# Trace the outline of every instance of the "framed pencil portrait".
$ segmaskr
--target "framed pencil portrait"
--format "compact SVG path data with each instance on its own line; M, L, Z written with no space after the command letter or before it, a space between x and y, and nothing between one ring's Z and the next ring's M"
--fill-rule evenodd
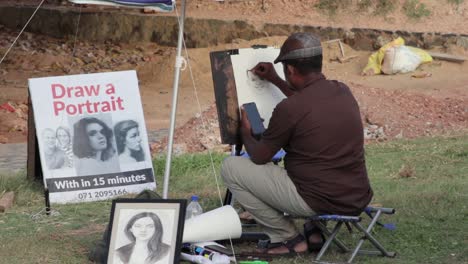
M185 216L186 200L140 199L117 199L113 201L110 218L110 235L108 241L108 251L107 264L114 264L141 263L144 264L168 264L179 263Z

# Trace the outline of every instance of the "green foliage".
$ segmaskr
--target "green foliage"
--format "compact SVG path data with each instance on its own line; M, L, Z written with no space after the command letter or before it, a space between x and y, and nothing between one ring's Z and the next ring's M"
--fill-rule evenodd
M459 5L465 1L463 0L447 0L447 2L451 3L449 4L454 4Z
M34 201L43 199L42 187L39 182L35 182L27 181L26 178L25 172L21 172L16 174L4 175L0 174L0 196L5 192L13 191L16 195L15 200L16 204L23 206L31 204Z
M374 15L385 15L395 10L396 6L395 1L391 0L359 0L355 3L354 1L350 0L341 1L337 0L322 0L315 6L324 12L329 15L335 15L339 10L343 10L348 11L352 9L356 6L358 12L367 12L372 9Z
M374 1L372 0L359 0L357 3L358 10L361 11L366 11L374 5Z
M374 10L373 14L377 16L383 16L394 11L396 6L395 1L391 0L362 0L357 2L358 11L365 12L366 12L370 9Z
M468 185L468 135L456 137L425 138L414 140L403 140L366 145L366 161L374 196L372 203L396 208L396 214L390 217L386 216L380 217L383 223L394 223L398 226L395 232L376 227L374 233L388 250L397 251L397 257L392 259L375 256L357 256L355 262L399 264L415 263L468 263L468 248L466 244L466 230L468 230L468 197L466 193ZM57 205L53 206L61 215L31 218L45 206L41 184L28 182L24 173L16 175L0 175L0 192L14 190L17 197L13 208L0 215L0 241L8 241L0 245L1 263L87 263L87 254L91 246L102 237L105 226L109 220L111 201L105 201L79 204ZM207 210L220 206L225 189L219 176L220 164L226 155L220 154L192 154L173 157L169 194L170 198L188 198L193 194L200 195L203 208ZM270 264L307 263L316 255L306 254L293 258L274 259ZM155 171L158 183L158 192L162 193L165 158L154 159ZM333 245L323 258L329 262L343 262L349 255L340 253ZM235 252L252 251L255 244L235 244ZM339 238L349 242L357 233L349 234L343 228ZM371 248L367 241L362 247ZM219 193L215 176L219 181Z
M403 10L408 17L417 20L428 16L432 13L431 12L426 6L424 3L420 3L419 0L406 0L403 6Z
M395 1L393 0L376 0L376 4L375 15L385 15L395 10L396 6Z
M172 158L171 172L169 182L170 190L176 197L189 199L192 194L196 194L204 198L200 201L202 205L208 204L212 207L216 207L220 204L216 187L216 180L221 185L223 184L219 174L221 162L227 156L224 154L214 153L210 156L209 154L187 154ZM166 158L163 156L153 160L158 188L158 193L162 194L163 180ZM213 164L211 161L213 158Z
M348 7L352 4L352 0L320 0L315 6L323 12L331 16L335 15L336 13L339 9Z

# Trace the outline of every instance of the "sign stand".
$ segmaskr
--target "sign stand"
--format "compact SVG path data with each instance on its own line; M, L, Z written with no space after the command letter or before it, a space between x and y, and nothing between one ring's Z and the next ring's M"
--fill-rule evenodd
M27 150L27 178L30 180L36 180L41 181L44 186L42 168L39 154L38 149L39 149L34 120L34 115L31 100L29 95L28 98L28 127ZM44 188L45 207L46 215L50 215L51 210L49 197L49 193L48 188Z
M49 193L48 188L45 188L44 192L45 200L45 205L46 205L45 209L46 211L46 215L50 215L51 211L49 196Z
M28 97L28 127L27 150L27 178L31 180L42 180L43 178L42 169L40 161L40 157L38 151L39 148L36 134L36 130L34 120L34 116L32 104L31 99L29 94Z

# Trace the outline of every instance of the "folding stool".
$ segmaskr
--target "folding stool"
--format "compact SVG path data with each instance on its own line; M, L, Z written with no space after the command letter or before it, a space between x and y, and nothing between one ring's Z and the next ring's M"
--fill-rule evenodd
M311 221L318 227L327 238L323 246L314 261L319 262L322 257L329 247L332 242L337 245L340 250L346 253L352 251L342 241L337 238L337 234L344 223L350 230L350 225L354 226L357 230L363 234L363 235L358 242L347 262L347 263L351 263L357 254L372 255L378 255L388 257L395 257L396 253L387 251L377 240L371 233L373 228L376 223L381 225L378 220L382 213L385 214L394 214L395 212L394 208L371 207L367 207L364 212L372 219L367 228L362 227L361 222L361 216L326 215L319 215L308 218ZM370 241L372 245L376 247L379 250L361 250L360 248L366 239ZM336 222L336 223L331 231L326 227L325 222ZM395 229L394 225L388 224L384 226L388 229Z

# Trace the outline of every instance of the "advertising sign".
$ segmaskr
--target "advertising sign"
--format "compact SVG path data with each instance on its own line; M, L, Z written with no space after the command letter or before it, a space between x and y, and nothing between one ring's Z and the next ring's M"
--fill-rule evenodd
M145 189L155 189L156 185L139 91L137 76L135 71L114 72L29 79L29 90L33 108L37 139L45 186L49 191L50 203L64 203L102 200L130 193L138 193Z

